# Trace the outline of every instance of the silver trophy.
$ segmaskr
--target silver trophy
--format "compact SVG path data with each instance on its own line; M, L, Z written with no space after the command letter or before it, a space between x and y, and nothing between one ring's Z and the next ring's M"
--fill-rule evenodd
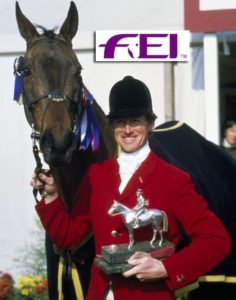
M164 211L156 209L148 209L148 201L143 197L141 188L136 191L137 199L137 204L131 209L117 201L114 201L108 212L109 216L115 216L120 215L122 218L129 234L129 244L115 244L102 247L102 258L96 258L95 263L107 274L118 273L123 272L131 268L133 266L128 265L127 261L130 256L137 251L146 252L155 252L155 257L161 259L173 253L174 251L174 246L164 238L164 233L168 231L168 221L166 213ZM134 230L138 228L148 226L148 225L152 226L153 234L151 241L145 241L137 243L134 238ZM159 233L160 239L157 241L157 233Z

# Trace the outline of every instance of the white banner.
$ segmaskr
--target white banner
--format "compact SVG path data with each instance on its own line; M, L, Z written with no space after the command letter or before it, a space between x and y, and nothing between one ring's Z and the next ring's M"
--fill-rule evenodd
M190 37L190 31L184 30L182 31L110 31L96 31L96 61L137 61L135 62L142 61L163 61L189 61Z
M236 0L204 0L200 0L199 5L199 9L203 11L216 10L234 9L236 9Z

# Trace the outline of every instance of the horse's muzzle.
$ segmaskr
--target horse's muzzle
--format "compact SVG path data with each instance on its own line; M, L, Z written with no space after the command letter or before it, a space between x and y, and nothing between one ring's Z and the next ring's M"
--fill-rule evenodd
M64 135L63 138L58 139L49 131L45 131L47 132L42 133L39 142L40 146L45 162L50 165L57 166L68 163L71 159L75 150L76 150L77 146L77 141L76 137L73 132L69 132Z

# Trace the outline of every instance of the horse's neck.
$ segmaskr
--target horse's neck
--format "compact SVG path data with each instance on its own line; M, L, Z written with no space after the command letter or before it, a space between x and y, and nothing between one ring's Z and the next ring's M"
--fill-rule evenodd
M109 122L105 114L101 108L95 100L93 102L93 106L94 112L96 116L98 125L99 126L100 144L101 151L103 154L103 159L108 159L113 158L117 156L117 144L114 137L113 131Z
M88 150L84 151L80 150L75 152L70 162L62 166L58 167L51 167L52 174L55 179L56 183L65 206L68 211L72 209L75 199L76 191L81 182L84 175L89 166L93 163L93 158L91 152Z
M52 173L64 202L66 208L70 211L74 205L76 191L85 173L90 165L97 162L112 158L116 156L116 149L117 149L113 134L104 114L100 109L98 105L94 104L95 111L99 128L99 137L100 135L99 143L100 143L98 151L93 152L90 148L86 150L79 150L75 151L71 161L69 163L57 168L51 166Z
M75 200L76 191L85 173L90 165L97 162L116 157L117 147L111 127L104 113L100 107L94 99L93 106L94 112L96 116L99 129L99 150L94 152L90 149L86 150L76 150L72 158L71 162L60 167L56 168L52 166L51 168L53 176L54 177L59 190L65 205L65 206L69 212L72 208Z
M119 210L121 214L129 213L133 211L131 210L126 206L120 203L119 204Z

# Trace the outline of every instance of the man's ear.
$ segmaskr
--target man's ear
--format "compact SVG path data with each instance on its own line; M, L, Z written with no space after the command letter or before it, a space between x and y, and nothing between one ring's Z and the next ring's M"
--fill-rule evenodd
M153 121L148 121L148 126L147 124L148 128L148 132L152 132L154 128L155 124L155 122Z

